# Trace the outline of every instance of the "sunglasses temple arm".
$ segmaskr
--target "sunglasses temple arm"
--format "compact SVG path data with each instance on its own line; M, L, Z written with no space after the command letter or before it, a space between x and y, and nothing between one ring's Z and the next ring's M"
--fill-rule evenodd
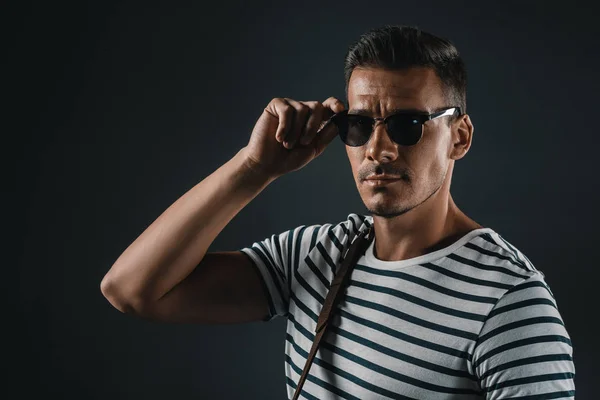
M452 107L452 108L431 114L429 119L433 119L441 117L451 115L449 116L455 115L458 111L458 115L460 115L461 114L460 107Z

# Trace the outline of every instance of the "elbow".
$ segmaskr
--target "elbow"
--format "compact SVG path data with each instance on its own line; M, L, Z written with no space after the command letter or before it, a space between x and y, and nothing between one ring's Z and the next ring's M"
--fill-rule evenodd
M126 314L139 314L144 307L144 303L139 296L133 295L124 290L123 285L120 284L108 274L102 279L100 286L100 290L102 294L114 308Z

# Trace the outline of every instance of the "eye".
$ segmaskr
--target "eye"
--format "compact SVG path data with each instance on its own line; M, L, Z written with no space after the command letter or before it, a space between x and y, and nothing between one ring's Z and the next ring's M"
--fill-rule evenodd
M348 118L348 122L350 126L358 127L362 128L369 127L372 125L372 120L369 118L357 115L349 115Z

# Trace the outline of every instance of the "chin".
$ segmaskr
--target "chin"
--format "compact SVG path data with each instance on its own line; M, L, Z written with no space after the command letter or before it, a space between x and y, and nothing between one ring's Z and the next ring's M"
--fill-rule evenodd
M370 199L371 201L367 202L363 201L369 213L375 216L386 218L392 218L404 214L412 209L413 207L408 206L405 201L397 201L393 202L387 201L378 201L374 199Z
M410 210L410 208L395 208L382 207L378 208L368 208L369 213L375 216L386 218L393 218L404 214Z

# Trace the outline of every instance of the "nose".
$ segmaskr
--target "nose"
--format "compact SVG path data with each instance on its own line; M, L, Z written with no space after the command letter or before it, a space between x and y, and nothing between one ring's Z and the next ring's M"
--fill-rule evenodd
M369 160L378 162L379 163L387 163L395 161L398 157L398 146L389 136L382 118L376 118L373 127L373 132L368 142L365 144L366 148L366 156Z

